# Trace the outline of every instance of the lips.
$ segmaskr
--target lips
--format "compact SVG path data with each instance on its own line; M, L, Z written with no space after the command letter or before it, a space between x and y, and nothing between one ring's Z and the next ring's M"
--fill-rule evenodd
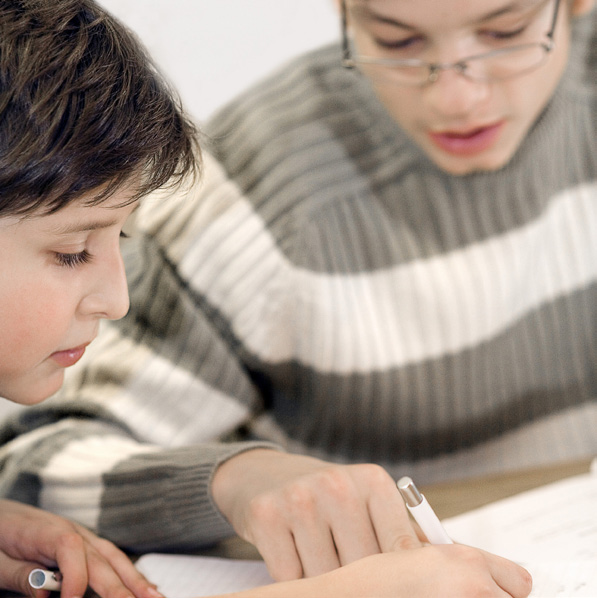
M79 361L82 357L85 351L87 344L78 347L56 352L49 357L60 366L63 367L69 367L73 365Z
M452 131L430 132L429 136L433 143L442 150L448 153L458 155L470 155L479 153L488 149L494 144L498 137L503 126L503 121L492 125L475 128L462 131Z

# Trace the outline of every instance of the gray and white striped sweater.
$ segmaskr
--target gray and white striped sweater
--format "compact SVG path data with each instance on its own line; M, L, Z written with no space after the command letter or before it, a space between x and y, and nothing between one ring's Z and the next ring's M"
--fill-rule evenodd
M131 312L122 322L109 324L70 377L65 393L26 413L4 429L2 488L6 494L75 517L121 545L140 550L197 546L231 532L211 501L208 481L219 461L264 441L337 461L375 461L397 476L406 471L422 483L597 454L597 62L595 29L576 32L572 66L551 102L512 161L501 171L454 177L437 170L404 136L356 74L340 70L338 47L326 48L297 60L223 109L205 129L218 163L206 154L203 185L168 201L145 200L137 216L138 234L126 250L131 286Z

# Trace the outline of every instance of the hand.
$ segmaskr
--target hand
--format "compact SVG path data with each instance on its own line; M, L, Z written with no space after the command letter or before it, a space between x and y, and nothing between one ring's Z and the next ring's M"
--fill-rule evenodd
M460 545L428 546L413 549L370 556L323 575L264 587L231 595L230 598L297 598L305 596L339 596L346 598L411 598L421 596L432 598L526 598L530 593L532 586L531 576L526 570L512 562L480 550Z
M427 546L421 548L368 557L324 576L303 581L325 583L330 593L322 592L320 587L314 586L312 592L304 595L327 595L347 598L390 597L394 598L419 596L443 598L499 598L526 598L532 590L532 579L527 571L513 562L477 549L461 545Z
M136 570L127 556L107 540L101 539L81 526L55 515L30 506L3 499L0 503L0 587L37 598L48 598L48 590L33 590L28 584L28 575L35 567L47 568L58 567L63 575L61 598L81 598L89 585L101 598L160 598L161 594Z
M374 465L335 465L309 457L282 453L266 449L255 449L233 457L217 469L212 486L214 500L240 537L254 544L262 556L272 577L277 580L288 580L319 575L372 554L422 546L411 525L407 511L393 480L381 467Z

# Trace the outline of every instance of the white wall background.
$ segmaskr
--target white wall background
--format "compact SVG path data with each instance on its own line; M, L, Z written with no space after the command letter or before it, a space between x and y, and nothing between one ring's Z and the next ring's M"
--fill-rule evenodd
M339 24L333 0L97 0L139 35L162 70L178 89L189 112L201 121L226 101L288 59L306 50L338 38Z

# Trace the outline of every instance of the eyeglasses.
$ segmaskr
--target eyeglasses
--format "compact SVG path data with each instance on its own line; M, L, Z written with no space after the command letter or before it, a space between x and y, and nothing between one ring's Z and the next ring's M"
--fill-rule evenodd
M443 70L454 70L470 80L481 82L500 80L516 77L534 70L546 61L548 54L555 48L554 33L561 0L555 0L554 10L549 31L545 35L546 39L541 42L519 44L467 57L452 63L434 63L419 59L396 59L361 55L354 49L354 44L347 31L348 15L346 0L341 0L342 53L342 65L349 69L357 67L374 79L382 79L401 86L423 86L435 82Z

